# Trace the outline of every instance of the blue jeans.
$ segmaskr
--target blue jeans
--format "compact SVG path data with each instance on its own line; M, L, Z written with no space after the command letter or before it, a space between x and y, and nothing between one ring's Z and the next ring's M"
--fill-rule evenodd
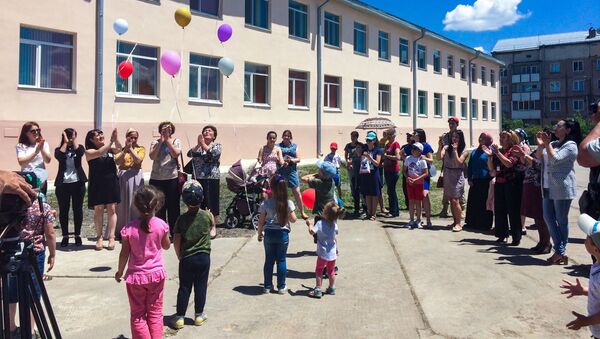
M396 185L399 179L399 171L385 171L385 179L387 188L387 192L389 200L389 208L390 214L395 215L399 215L399 207L398 198L396 190Z
M273 289L273 284L272 280L273 274L273 267L276 262L277 264L277 288L282 289L286 287L286 257L289 240L289 232L281 230L265 229L264 234L265 261L263 270L264 274L264 288L269 289Z
M572 200L552 200L548 198L549 193L548 189L544 189L543 208L543 213L544 219L548 227L549 232L552 238L554 251L562 255L565 255L569 229L568 220L568 215L571 203Z

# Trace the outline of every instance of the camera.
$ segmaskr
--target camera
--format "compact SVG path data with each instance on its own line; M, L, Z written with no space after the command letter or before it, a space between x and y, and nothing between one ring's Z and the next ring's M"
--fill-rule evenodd
M0 202L0 231L16 221L20 221L24 217L27 210L27 205L25 201L21 200L19 196L10 194L2 194ZM33 172L16 172L25 179L27 183L31 185L33 189L39 190L41 183L40 177ZM39 203L41 204L41 196L38 196ZM13 234L7 234L8 238ZM10 230L12 231L16 232L16 230ZM43 211L43 208L39 209Z

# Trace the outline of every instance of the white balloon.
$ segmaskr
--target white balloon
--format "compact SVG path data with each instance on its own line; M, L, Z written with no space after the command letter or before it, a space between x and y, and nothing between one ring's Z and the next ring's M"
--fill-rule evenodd
M228 77L233 73L234 69L234 64L232 60L226 57L224 57L220 59L218 63L218 67L222 74Z
M128 31L128 24L126 20L121 18L117 18L114 22L113 24L113 28L116 33L120 35L122 35Z

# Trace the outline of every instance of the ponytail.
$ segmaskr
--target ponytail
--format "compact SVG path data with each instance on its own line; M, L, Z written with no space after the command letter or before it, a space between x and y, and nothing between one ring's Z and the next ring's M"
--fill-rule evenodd
M152 185L144 185L136 190L134 198L134 205L140 214L140 228L146 233L150 233L149 221L154 215L154 213L162 207L164 203L164 194Z
M288 193L287 189L287 185L284 177L280 175L275 175L271 180L270 186L273 193L273 198L275 202L275 210L277 215L277 219L280 226L284 226L288 224L289 220Z

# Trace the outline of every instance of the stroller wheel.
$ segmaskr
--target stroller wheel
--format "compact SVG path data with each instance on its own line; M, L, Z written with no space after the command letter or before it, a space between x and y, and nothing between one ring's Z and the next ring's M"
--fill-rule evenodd
M256 228L258 227L258 223L260 218L260 213L256 212L252 214L251 219L251 223L254 228Z
M240 216L235 214L233 215L228 215L225 219L225 225L228 227L226 228L232 229L238 227L242 224L242 220Z

